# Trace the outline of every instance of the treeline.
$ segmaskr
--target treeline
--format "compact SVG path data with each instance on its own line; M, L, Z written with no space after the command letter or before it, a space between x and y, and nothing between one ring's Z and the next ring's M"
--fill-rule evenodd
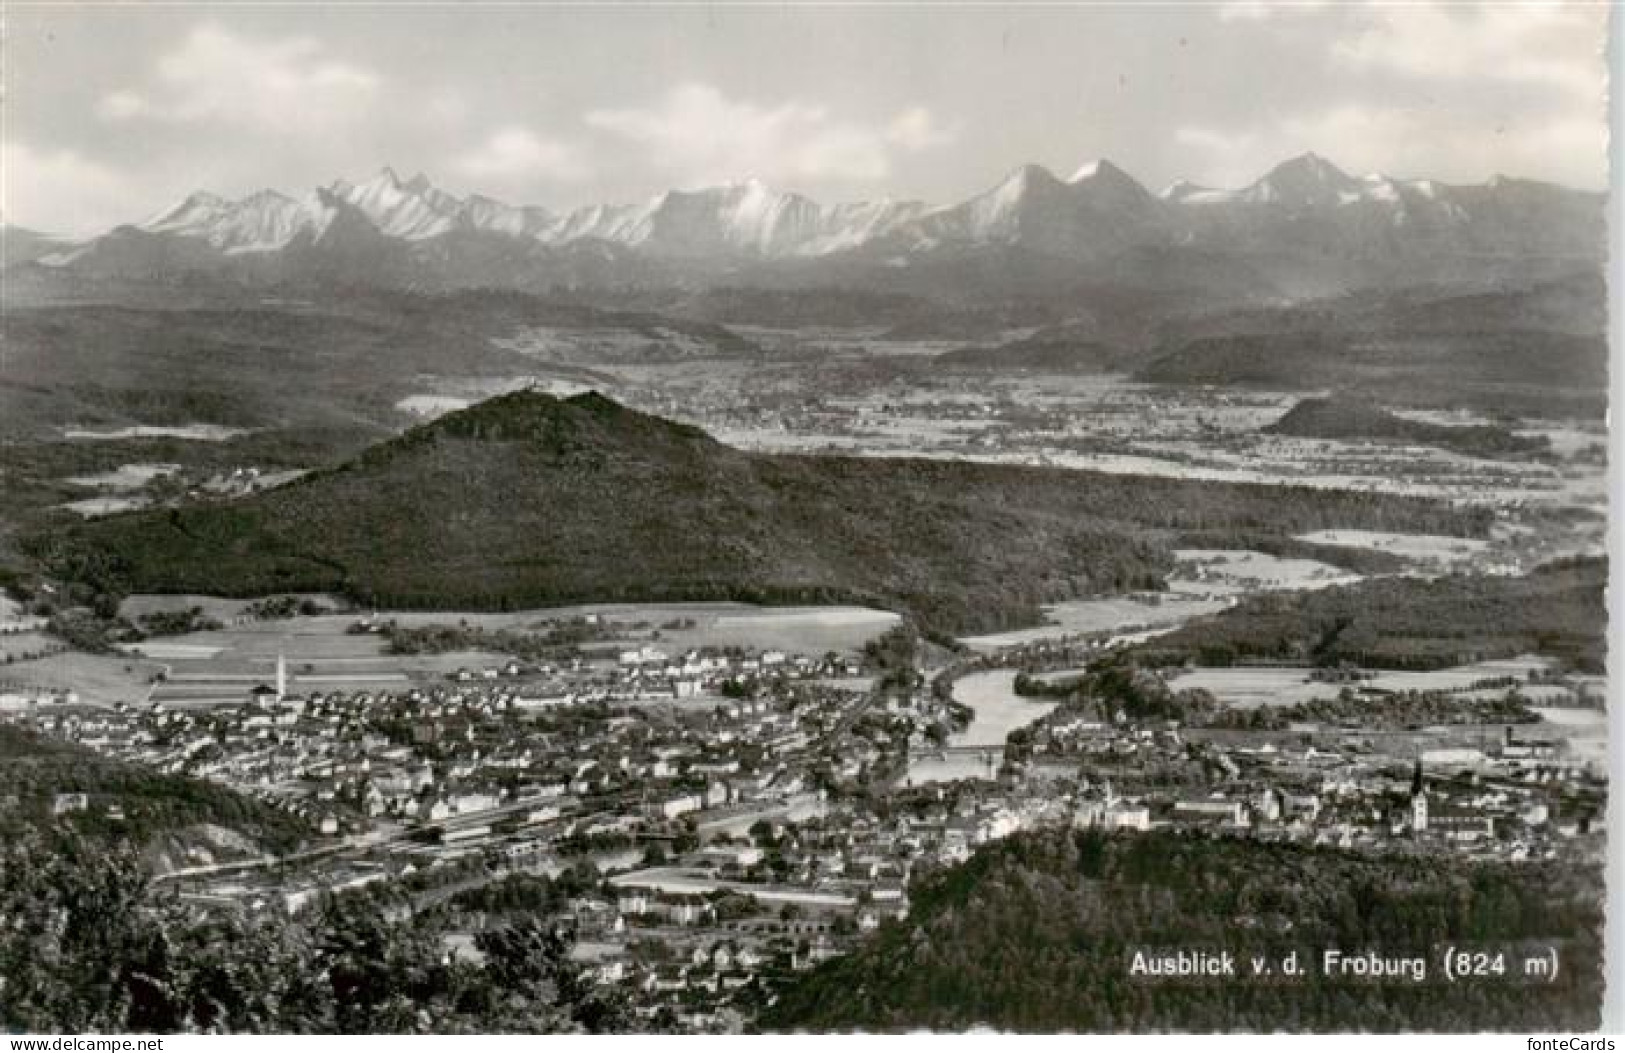
M784 989L760 1020L765 1030L961 1030L981 1026L1024 1032L1277 1031L1582 1031L1598 1027L1602 995L1600 867L1547 864L1518 867L1468 863L1444 857L1365 856L1328 849L1173 833L1132 834L1050 831L1020 834L986 847L965 863L916 882L907 919L889 923L853 954L826 963ZM1230 950L1244 966L1248 954L1280 956L1295 950L1316 965L1300 982L1249 982L1244 978L1155 982L1129 974L1135 951ZM1446 945L1520 944L1559 948L1563 967L1554 983L1527 983L1511 977L1450 984L1439 975L1439 954ZM1428 956L1428 982L1418 984L1327 978L1319 974L1319 951Z
M488 651L509 654L525 660L556 660L577 654L581 644L613 637L613 629L582 617L546 623L545 628L534 631L489 628L471 624L407 626L391 621L384 628L390 652L403 655L432 654L465 651Z
M201 606L193 606L185 610L159 611L141 614L135 618L135 623L143 634L148 637L178 635L195 632L214 631L224 627L218 619L205 615Z
M1338 545L1305 541L1296 537L1257 531L1190 531L1178 537L1178 547L1202 549L1247 549L1286 559L1306 559L1319 561L1357 574L1369 576L1395 574L1407 570L1412 565L1407 559L1391 552L1349 545Z
M1429 445L1479 457L1521 456L1550 453L1550 440L1542 435L1523 436L1497 425L1441 425L1397 416L1378 406L1354 397L1303 399L1278 421L1264 428L1265 432L1298 437L1359 440Z
M1224 666L1255 659L1300 661L1316 665L1425 670L1533 652L1556 657L1589 674L1604 670L1607 616L1603 598L1608 564L1602 557L1555 561L1521 577L1454 575L1435 579L1387 578L1313 591L1251 597L1229 610L1198 620L1134 649L1139 662L1156 665L1193 661L1204 666Z
M1537 723L1541 719L1526 700L1515 695L1498 698L1465 698L1441 692L1404 692L1356 695L1347 689L1334 698L1309 700L1282 706L1260 706L1249 708L1225 708L1207 717L1206 726L1256 730L1284 730L1297 722L1349 726L1365 730L1399 730L1438 725L1513 724Z
M68 832L109 845L125 845L141 851L156 838L206 824L234 830L265 850L280 854L294 849L314 834L305 821L222 786L184 776L164 774L141 765L115 760L78 746L51 740L17 725L0 723L0 842L53 832ZM84 793L89 805L82 811L53 814L57 796Z
M204 913L151 890L131 855L82 842L46 846L27 838L0 846L0 976L6 980L0 1004L0 1031L30 1033L528 1033L628 1031L642 1026L614 992L597 987L570 957L572 935L530 920L480 933L474 941L484 963L446 955L442 927L432 918L402 919L379 900L355 894L329 900L305 915Z
M1211 694L1203 691L1175 692L1160 676L1113 655L1095 663L1086 672L1067 676L1046 677L1018 672L1013 681L1013 690L1019 696L1058 699L1069 712L1104 721L1120 717L1133 721L1176 720L1182 723L1202 723L1220 707Z

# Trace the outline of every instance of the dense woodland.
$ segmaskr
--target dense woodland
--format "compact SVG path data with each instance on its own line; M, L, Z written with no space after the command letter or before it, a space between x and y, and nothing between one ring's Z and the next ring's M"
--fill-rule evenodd
M768 1030L960 1030L979 1025L1018 1031L1570 1031L1596 1028L1601 995L1601 875L1597 868L1478 866L1445 858L1369 857L1326 849L1168 833L1134 834L1052 831L1017 835L985 848L967 862L913 885L909 917L886 925L853 955L830 961L784 991L760 1021ZM1129 977L1133 951L1181 948L1317 956L1320 949L1431 954L1426 983L1330 982L1316 973L1298 982L1158 981ZM1556 983L1536 985L1506 979L1448 984L1439 974L1439 947L1474 941L1512 945L1522 941L1559 945L1564 969Z
M641 1026L612 995L593 986L568 959L571 935L522 917L479 938L487 967L446 960L440 915L404 917L396 900L351 893L291 919L275 909L252 915L203 910L176 899L172 887L154 885L166 857L192 844L239 845L253 855L292 852L313 834L301 821L225 788L191 778L158 774L0 723L0 919L0 1032L476 1033L629 1030ZM544 886L550 902L581 886L571 871ZM88 808L52 815L57 794L86 794Z
M1141 661L1154 664L1190 661L1218 667L1252 659L1291 660L1326 666L1349 664L1373 668L1429 669L1532 652L1557 657L1588 673L1602 673L1606 649L1605 558L1581 558L1554 562L1521 577L1455 575L1434 579L1402 577L1377 579L1321 590L1250 597L1228 611L1192 622L1135 650Z
M404 655L475 651L496 652L531 661L557 660L580 654L580 645L593 641L613 638L615 630L605 624L583 618L549 621L531 630L495 629L470 624L405 626L391 620L383 626L390 653Z
M1550 442L1545 436L1524 436L1498 425L1441 425L1401 417L1356 398L1333 397L1302 400L1280 419L1263 430L1272 433L1297 437L1431 445L1472 456L1497 457L1541 454L1550 452Z
M339 591L362 603L396 607L504 609L577 602L727 599L767 602L861 602L911 613L926 631L962 633L1038 622L1040 604L1082 595L1158 587L1173 564L1170 545L1188 534L1255 538L1337 527L1479 536L1489 528L1488 514L1424 499L1325 490L1190 481L943 461L754 455L723 446L696 429L637 413L594 393L562 401L523 391L494 399L408 432L337 468L232 503L116 515L31 537L27 545L51 570L98 592L199 592L247 595L295 591Z
M230 830L262 850L281 853L293 849L313 834L308 825L293 816L213 783L159 772L143 766L108 758L89 749L50 739L17 725L0 723L0 841L12 841L50 831L68 831L100 841L145 849L159 839L181 835L195 828L209 826ZM53 816L56 796L84 793L90 806L85 811ZM108 805L116 806L121 815L111 818Z
M1584 270L1543 281L1482 291L1449 291L1423 285L1412 289L1374 289L1283 307L1242 307L1168 320L1137 373L1139 379L1166 384L1196 384L1300 391L1333 390L1386 405L1477 409L1488 413L1536 417L1601 416L1606 407L1606 292L1600 271Z
M436 919L412 919L365 895L345 895L293 919L273 911L254 916L203 912L152 888L133 856L94 840L33 835L0 846L0 935L0 1031L35 1033L529 1033L627 1031L642 1026L613 992L596 987L570 959L571 933L526 919L477 936L484 966L446 955Z

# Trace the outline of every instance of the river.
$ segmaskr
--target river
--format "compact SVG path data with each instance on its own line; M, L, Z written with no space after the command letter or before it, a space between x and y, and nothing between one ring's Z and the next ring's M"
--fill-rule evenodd
M1017 695L1013 687L1016 670L997 669L965 675L954 683L954 699L972 708L974 716L965 729L950 736L949 747L986 747L985 753L929 755L913 760L905 775L905 782L914 785L988 776L990 764L995 770L1002 757L1005 740L1010 732L1038 720L1055 708L1056 703L1032 701Z

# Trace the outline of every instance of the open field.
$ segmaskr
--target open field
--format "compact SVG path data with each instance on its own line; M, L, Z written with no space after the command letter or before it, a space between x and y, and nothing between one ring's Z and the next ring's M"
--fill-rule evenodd
M1396 555L1423 563L1446 564L1467 563L1487 550L1489 545L1483 540L1429 535L1393 533L1360 530L1321 530L1297 536L1299 540L1312 543L1367 548Z
M205 423L194 423L174 426L135 425L126 427L97 429L80 427L69 427L62 430L62 437L71 440L106 440L136 438L174 438L192 441L222 442L246 433L246 430Z
M825 651L850 652L860 650L864 644L896 625L901 620L896 613L857 607L833 607L829 608L762 608L718 616L708 624L703 622L693 630L667 630L661 635L674 646L688 647L736 645L821 656Z
M272 682L278 655L285 657L291 690L315 691L407 688L412 682L440 679L462 667L490 665L498 656L470 653L406 656L386 655L386 641L380 635L348 633L356 618L345 614L270 620L249 620L221 630L158 638L128 646L130 652L163 664L167 672L165 682L154 687L151 700L167 703L234 703L244 701L253 685Z
M1228 596L1218 596L1206 591L1194 593L1181 590L1180 583L1170 581L1171 590L1167 593L1070 601L1045 606L1043 610L1049 624L1026 629L960 638L960 642L976 650L989 650L1084 634L1127 631L1180 624L1191 618L1217 612L1232 604Z
M466 624L492 630L524 631L544 627L547 623L591 616L637 640L657 631L661 648L669 652L707 646L735 646L820 656L827 651L853 652L900 621L894 612L847 606L811 607L800 606L768 607L732 602L680 602L643 604L591 604L508 612L376 612L374 620L393 620L405 627Z
M0 669L0 680L8 689L25 688L77 693L80 702L111 706L116 702L141 703L148 699L154 678L163 671L161 664L134 657L112 657L69 651L39 659L13 663Z
M49 649L62 646L60 641L42 632L32 631L0 634L0 661L30 655L38 655ZM0 676L5 676L4 671L0 669Z
M149 502L144 498L133 496L98 496L64 503L59 507L88 518L116 514L146 507Z
M1425 672L1381 671L1366 679L1346 685L1312 680L1307 666L1241 666L1222 668L1198 668L1168 676L1168 683L1177 690L1200 689L1210 691L1222 702L1242 708L1294 704L1315 699L1334 699L1344 686L1392 691L1464 691L1478 681L1511 676L1523 680L1531 670L1544 670L1552 664L1544 658L1527 656L1518 658L1486 661ZM1505 687L1494 691L1497 698L1505 694Z
M393 621L405 627L464 624L489 630L528 631L562 620L595 617L615 626L661 629L663 638L696 637L687 647L710 643L765 647L790 645L791 649L809 653L831 642L848 649L857 648L898 621L894 612L847 606L811 607L802 606L768 607L732 602L680 602L643 604L588 604L505 612L471 611L373 611L255 622L232 630L247 636L309 635L339 636L364 616L375 622ZM127 617L201 607L204 615L225 621L243 615L253 601L193 594L137 594L126 599L119 612ZM320 593L289 594L340 608L348 602ZM662 628L680 622L694 622L693 628Z
M1359 581L1360 576L1314 559L1286 558L1249 550L1179 549L1174 554L1181 564L1175 573L1181 582L1192 582L1196 588L1212 590L1217 587L1240 591L1320 588Z
M129 491L138 490L160 476L178 471L182 466L174 463L128 463L106 472L94 474L68 477L65 481L78 486L115 491Z
M126 616L198 607L226 624L224 629L157 638L128 646L129 652L167 668L166 680L152 691L152 700L172 704L214 704L243 702L252 686L273 680L277 656L284 657L292 691L400 690L415 683L439 682L461 669L479 670L501 664L508 656L478 650L410 655L388 654L388 638L378 633L352 633L358 614L332 614L269 620L244 619L247 602L195 595L164 597L142 595L126 600ZM818 655L830 650L852 652L899 621L894 613L851 607L757 607L739 602L635 605L597 605L500 613L458 612L378 612L372 617L411 626L468 624L494 630L541 630L562 619L591 616L601 618L612 630L600 648L651 641L669 653L702 646L730 646Z
M1564 740L1573 756L1599 767L1608 765L1608 715L1604 710L1557 707L1536 707L1542 719L1541 734Z

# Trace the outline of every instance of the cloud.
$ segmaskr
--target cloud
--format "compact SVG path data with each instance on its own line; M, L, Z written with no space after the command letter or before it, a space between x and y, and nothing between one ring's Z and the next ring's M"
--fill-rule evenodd
M774 182L817 181L875 182L890 175L895 152L924 150L952 140L953 133L939 126L927 109L917 106L906 109L883 127L835 118L824 106L797 101L768 105L730 99L710 84L690 83L677 86L652 105L636 108L592 110L584 118L588 126L639 146L650 161L691 184L713 183L750 176Z
M1497 172L1513 176L1533 174L1583 187L1595 187L1606 154L1606 128L1599 119L1584 113L1558 118L1544 112L1469 120L1452 111L1380 107L1350 103L1301 114L1268 124L1231 128L1188 126L1175 129L1174 139L1189 160L1192 179L1219 186L1239 186L1256 179L1276 163L1310 150L1355 173L1379 171L1401 176L1428 177L1457 182L1478 182Z
M929 110L922 106L912 106L899 113L888 126L886 135L889 141L906 150L916 152L949 145L957 140L960 129L941 126Z
M1233 0L1218 7L1219 19L1226 22L1247 21L1260 21L1280 17L1321 11L1330 6L1331 0Z
M1370 7L1362 10L1367 24L1332 47L1333 59L1349 68L1397 73L1413 79L1438 81L1487 80L1523 86L1543 86L1594 101L1601 99L1605 73L1601 50L1608 14L1605 5L1580 3L1502 3L1464 6L1421 4Z
M77 236L99 232L129 219L129 187L114 169L72 150L42 151L20 141L0 142L0 214L7 223L15 221L48 233Z
M474 179L509 182L543 178L559 181L575 181L587 177L589 170L579 150L571 144L542 137L522 127L512 126L495 131L475 149L455 162L455 167L463 174Z
M1173 131L1192 177L1229 186L1249 181L1281 159L1313 149L1354 170L1428 176L1473 183L1497 172L1538 177L1596 189L1606 180L1605 67L1600 50L1606 38L1606 7L1591 3L1289 5L1245 2L1220 9L1221 19L1269 23L1259 30L1287 40L1321 63L1323 90L1274 98L1243 116L1194 122Z
M261 41L207 24L194 27L176 48L160 57L147 83L137 88L119 88L102 96L97 114L111 122L150 121L185 125L217 123L239 126L247 131L289 133L332 129L363 118L382 81L373 71L328 56L319 42L306 36Z

